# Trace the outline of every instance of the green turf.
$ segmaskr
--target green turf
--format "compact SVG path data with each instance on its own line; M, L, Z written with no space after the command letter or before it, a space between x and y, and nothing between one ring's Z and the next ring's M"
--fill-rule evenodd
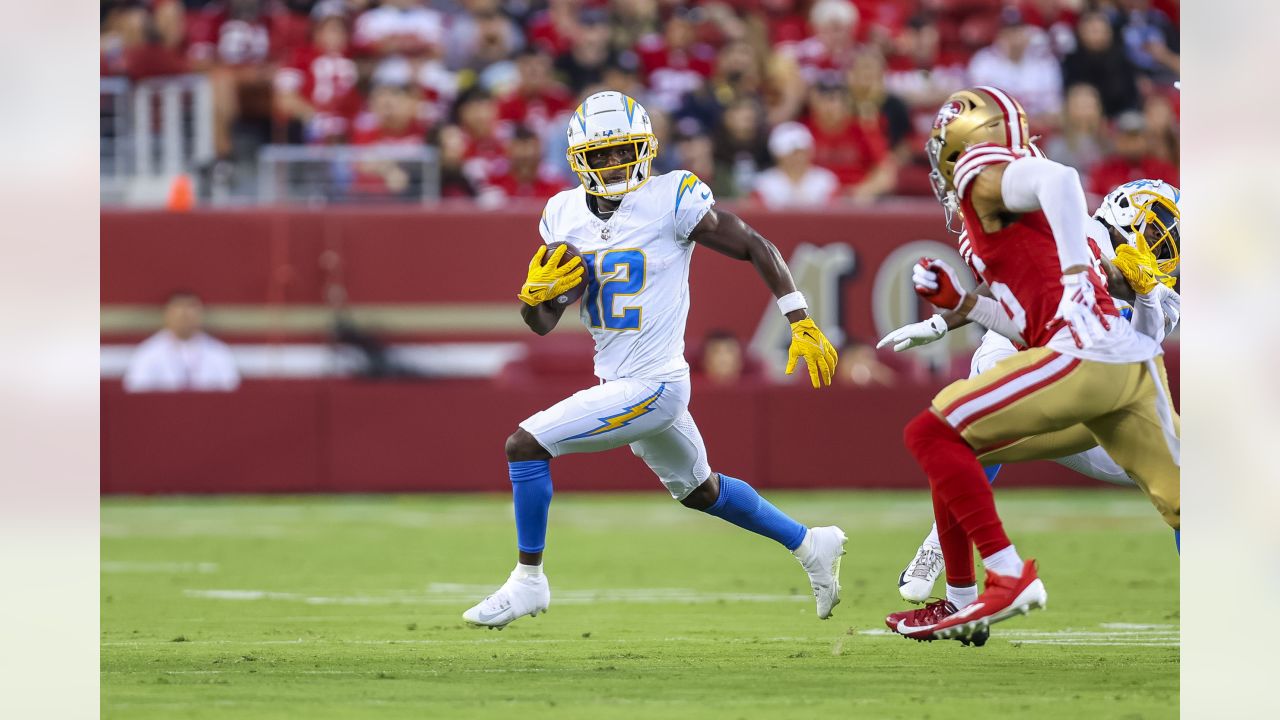
M510 500L500 496L104 499L102 513L102 702L104 717L119 718L609 718L1010 718L1176 718L1178 690L1178 563L1170 534L1140 494L1131 491L1037 492L1005 489L998 496L1010 532L1023 554L1038 557L1050 597L1048 610L1000 624L986 648L964 648L954 641L923 644L882 634L884 613L903 608L894 581L931 520L928 499L919 493L770 493L778 505L809 524L839 523L850 537L842 574L845 598L830 621L817 621L803 570L781 547L654 495L558 495L553 503L547 567L553 590L552 612L496 632L465 627L458 615L504 579L514 561Z

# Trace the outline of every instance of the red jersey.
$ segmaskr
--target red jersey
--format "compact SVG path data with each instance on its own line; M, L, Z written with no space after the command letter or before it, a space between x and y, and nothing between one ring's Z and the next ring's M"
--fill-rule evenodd
M864 123L852 118L841 129L826 130L811 121L806 124L814 139L814 163L835 173L842 186L847 188L858 184L888 153L888 143L877 118Z
M257 65L276 59L307 42L309 22L305 16L298 16L273 3L264 3L264 10L255 16L242 18L234 17L227 7L227 3L214 3L204 9L187 12L188 54L193 61L215 61L221 64L235 66Z
M565 189L565 183L540 173L536 174L532 180L521 181L509 172L504 174L489 178L489 184L502 190L507 198L534 198L546 200Z
M311 140L321 141L344 135L353 119L361 111L362 99L356 88L358 72L355 62L344 55L323 53L313 46L296 52L288 65L276 72L275 86L279 91L296 92L317 111L308 132Z
M1061 267L1055 238L1045 215L1039 210L1023 214L1000 230L990 233L984 230L967 192L977 174L988 165L1010 162L1018 158L1012 150L989 143L981 143L967 148L956 163L955 183L960 200L968 242L969 256L965 258L991 288L993 295L1020 330L1027 348L1045 346L1066 323L1054 319L1062 296ZM1095 303L1104 314L1119 318L1119 313L1095 265L1088 273L1094 287Z
M635 48L649 89L659 107L673 110L678 107L683 96L702 87L714 71L715 51L708 44L696 43L686 49L670 48L660 36L650 35L640 40Z
M573 98L567 90L559 86L552 86L532 95L522 94L518 88L510 95L501 100L498 105L498 116L500 120L525 125L537 133L541 134L564 113L569 112L573 107Z

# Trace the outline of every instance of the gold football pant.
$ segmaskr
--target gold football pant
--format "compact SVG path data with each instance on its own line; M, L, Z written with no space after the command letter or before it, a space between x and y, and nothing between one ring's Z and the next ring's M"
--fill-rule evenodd
M1162 358L1157 357L1148 362L1114 364L1078 359L1044 348L1035 348L1007 357L982 374L953 383L935 397L932 410L965 438L984 464L1054 457L1080 452L1098 443L1135 481L1173 529L1180 528L1180 421L1170 398ZM1155 369L1159 383L1152 376Z

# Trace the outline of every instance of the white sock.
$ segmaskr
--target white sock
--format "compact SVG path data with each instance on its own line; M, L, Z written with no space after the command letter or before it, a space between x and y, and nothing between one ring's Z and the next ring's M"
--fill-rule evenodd
M978 596L976 585L958 587L946 584L946 598L950 602L958 609L962 608L976 601Z
M517 577L535 577L543 575L543 568L542 564L532 565L520 564L518 563L513 573Z
M803 563L808 561L812 554L814 549L814 543L812 530L807 529L801 544L791 553Z
M940 547L940 543L936 521L932 526L929 534L924 541L925 544L929 544L936 547Z
M983 557L982 561L985 568L990 571L1002 575L1016 577L1021 576L1024 565L1014 546L1010 545L988 557Z

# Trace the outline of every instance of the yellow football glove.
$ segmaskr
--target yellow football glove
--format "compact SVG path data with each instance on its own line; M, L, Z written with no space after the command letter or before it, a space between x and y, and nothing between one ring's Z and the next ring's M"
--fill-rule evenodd
M785 372L791 375L799 358L803 358L806 362L813 387L818 388L831 384L838 357L836 349L816 325L810 317L791 324L792 338L788 353L788 361Z
M1135 292L1145 295L1151 292L1158 282L1172 288L1177 279L1160 270L1158 260L1143 241L1140 246L1136 248L1127 244L1120 245L1117 249L1113 265L1121 272Z
M560 295L581 283L585 270L579 257L572 258L570 262L561 267L560 262L566 251L566 246L560 245L543 264L548 246L542 245L530 261L527 279L518 296L520 300L531 306L536 306Z

